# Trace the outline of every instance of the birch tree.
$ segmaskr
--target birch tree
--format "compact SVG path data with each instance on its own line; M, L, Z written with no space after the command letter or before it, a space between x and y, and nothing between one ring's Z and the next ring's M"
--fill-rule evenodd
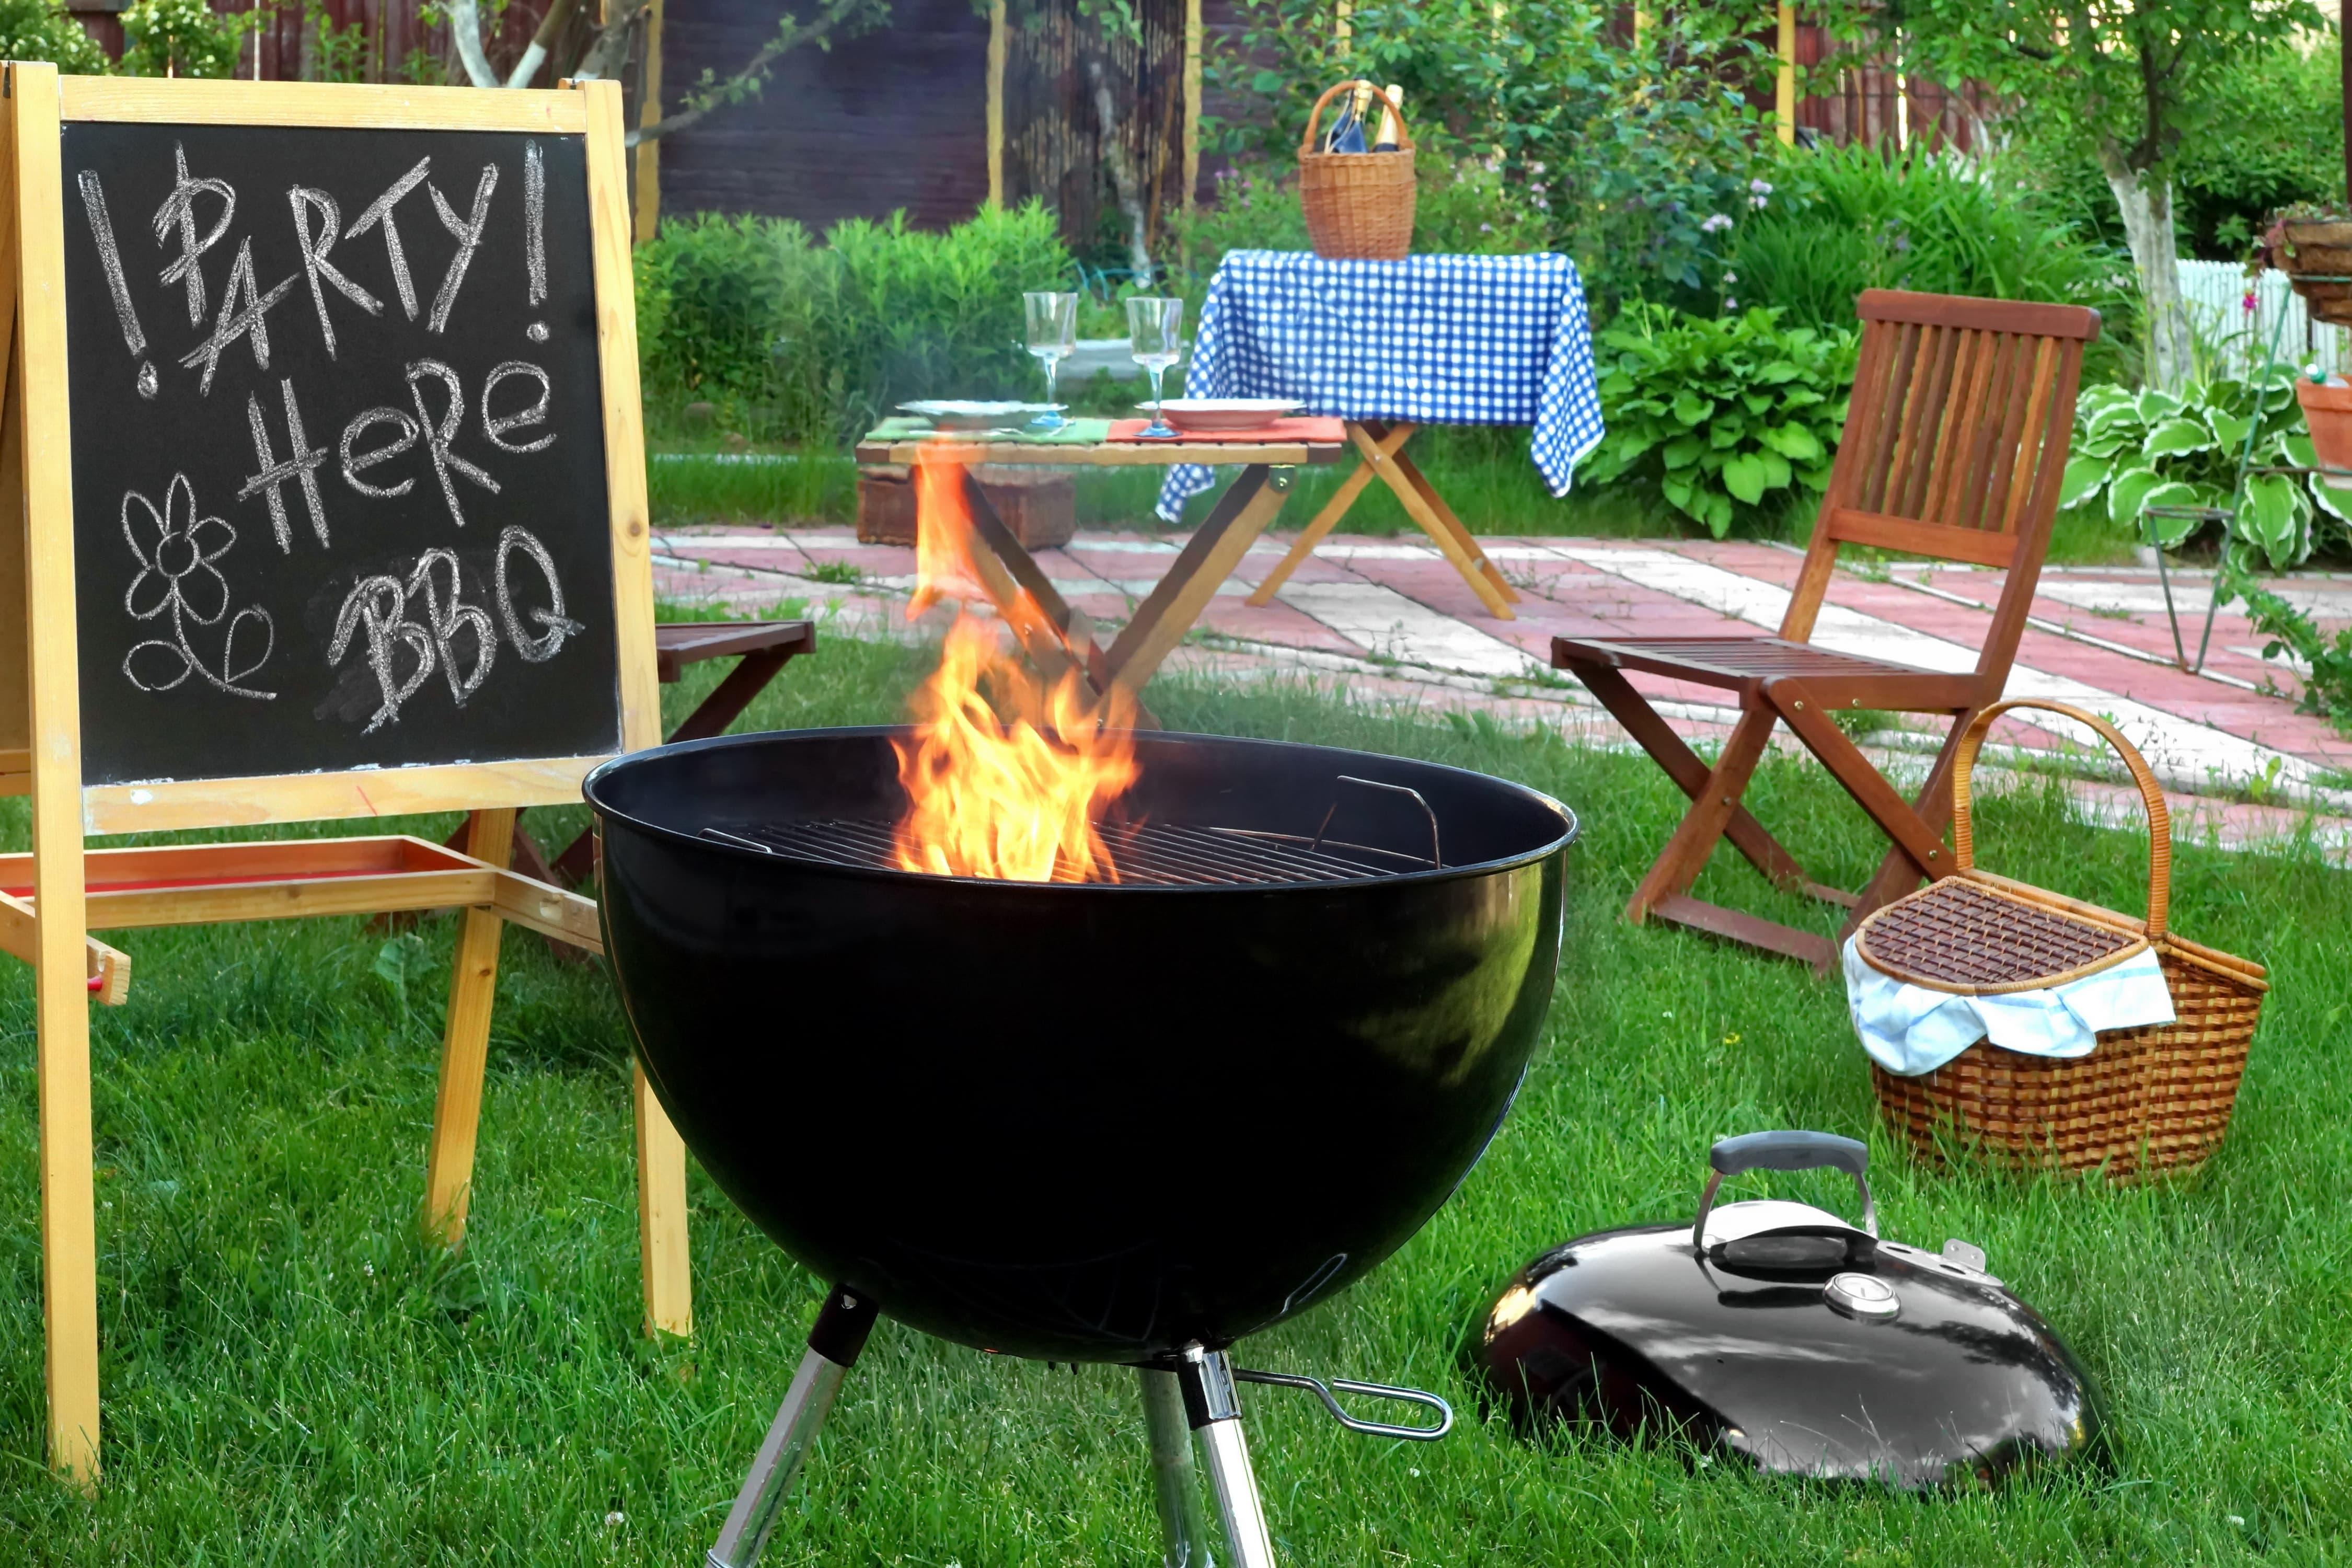
M1846 11L1843 31L1899 38L1904 70L1949 83L1973 79L1988 85L2005 103L2001 117L2024 133L2088 148L2116 200L2145 300L2145 376L2152 385L2175 386L2189 374L2193 340L2180 289L2172 180L2180 144L2220 111L2213 78L2234 54L2302 32L2316 35L2332 25L2310 0L1889 0L1886 5Z

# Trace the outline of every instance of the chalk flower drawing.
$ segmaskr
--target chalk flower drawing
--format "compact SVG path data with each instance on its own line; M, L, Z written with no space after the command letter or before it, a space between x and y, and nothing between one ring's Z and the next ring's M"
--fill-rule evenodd
M236 542L236 530L221 517L198 517L192 485L184 474L173 475L162 510L138 490L126 491L121 509L121 531L142 567L126 592L123 607L133 619L144 622L169 616L170 635L139 642L127 654L121 668L134 689L153 693L175 689L194 674L224 693L254 700L273 700L277 693L254 689L242 683L267 664L274 647L274 624L267 611L252 605L229 616L230 590L216 563ZM226 618L217 672L196 651L189 640L189 626L217 626ZM240 643L250 657L240 661Z

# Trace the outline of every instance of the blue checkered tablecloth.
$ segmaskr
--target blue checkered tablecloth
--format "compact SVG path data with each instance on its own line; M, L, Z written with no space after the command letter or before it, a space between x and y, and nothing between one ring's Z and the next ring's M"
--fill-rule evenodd
M1574 467L1603 437L1584 295L1575 265L1565 256L1418 256L1398 262L1324 259L1307 252L1238 250L1226 255L1211 281L1183 385L1188 397L1300 397L1311 414L1433 424L1531 426L1531 458L1555 496L1568 491ZM1174 521L1186 500L1214 483L1210 468L1188 465L1172 468L1159 499L1160 515Z

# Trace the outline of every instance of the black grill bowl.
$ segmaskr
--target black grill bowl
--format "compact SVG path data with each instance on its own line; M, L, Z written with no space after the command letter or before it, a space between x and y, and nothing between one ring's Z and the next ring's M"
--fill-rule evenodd
M1438 817L1445 866L1342 884L1223 888L1035 884L931 877L788 859L699 837L702 828L841 816L894 820L904 807L887 729L762 733L658 748L600 766L584 785L602 833L602 907L609 955L641 1061L680 1134L726 1194L790 1254L827 1280L858 1287L910 1326L975 1347L1057 1361L1122 1361L1237 1340L1330 1296L1394 1251L1444 1202L1483 1152L1521 1080L1554 984L1571 815L1536 792L1459 769L1305 745L1152 733L1138 737L1142 775L1126 807L1145 819L1312 837L1334 802L1329 839L1426 858L1428 821L1405 797L1334 784L1342 774L1416 789Z

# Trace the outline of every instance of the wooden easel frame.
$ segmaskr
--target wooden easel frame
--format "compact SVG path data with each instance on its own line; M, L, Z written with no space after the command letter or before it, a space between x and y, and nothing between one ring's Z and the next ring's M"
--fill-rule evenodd
M20 708L8 651L0 648L0 740L17 729L23 750L0 745L0 790L32 796L31 853L0 859L0 945L36 968L49 1453L56 1468L89 1486L98 1478L100 1430L89 1003L123 1001L129 961L87 935L92 918L111 928L462 907L423 1214L426 1233L454 1247L463 1239L501 930L508 921L593 950L601 948L593 904L506 870L517 808L577 801L581 780L604 756L89 788L81 781L60 130L70 121L140 121L319 128L520 132L585 138L625 751L659 743L659 715L621 94L610 81L532 91L65 77L46 64L0 66L0 348L8 393L0 419L0 509L16 500L24 521L20 584L13 541L0 542L0 614L20 609L26 634ZM638 1071L633 1088L647 1328L690 1332L684 1149ZM466 854L401 836L85 851L84 836L454 810L470 812Z

